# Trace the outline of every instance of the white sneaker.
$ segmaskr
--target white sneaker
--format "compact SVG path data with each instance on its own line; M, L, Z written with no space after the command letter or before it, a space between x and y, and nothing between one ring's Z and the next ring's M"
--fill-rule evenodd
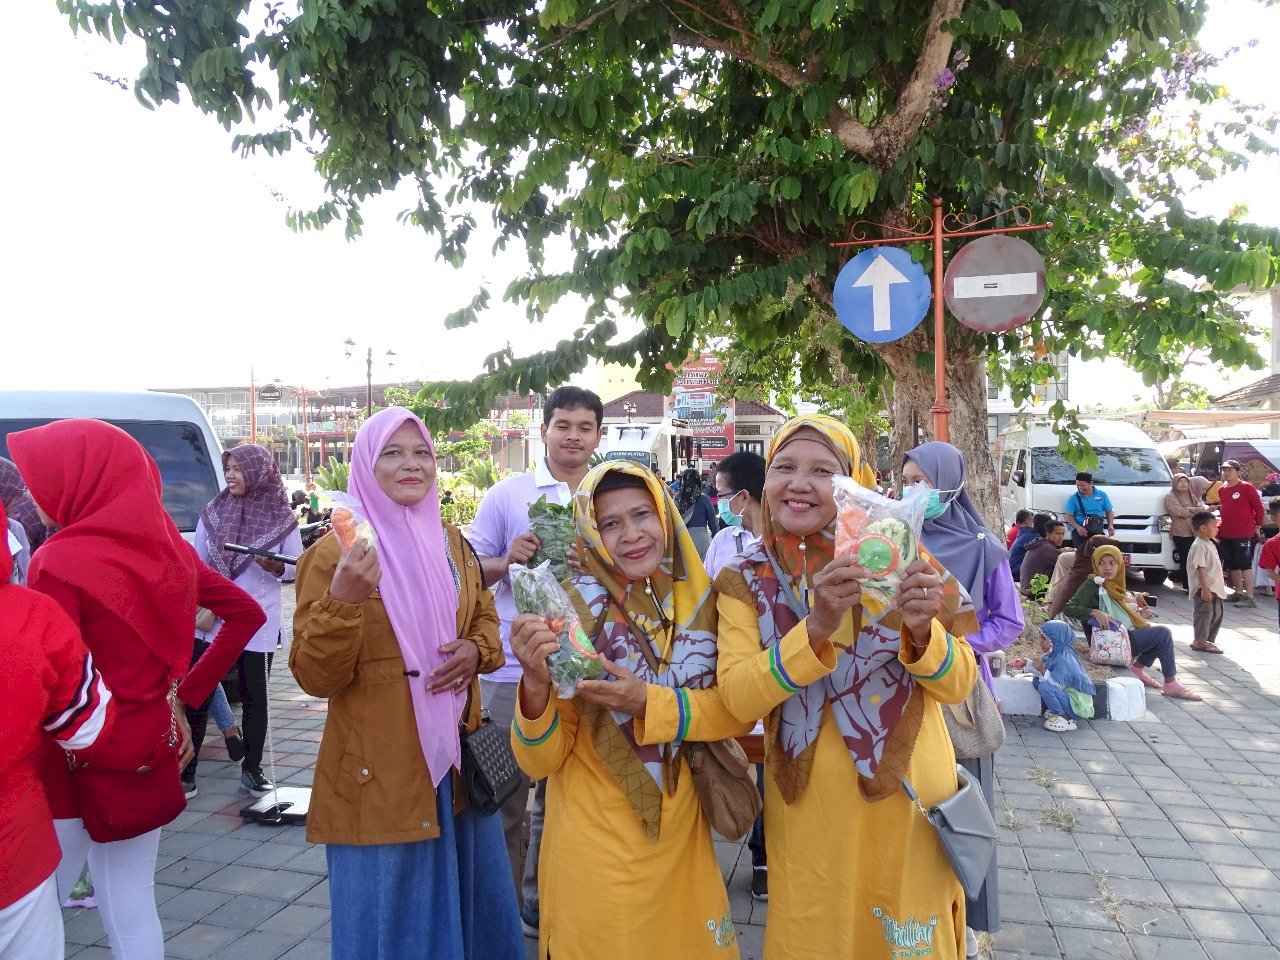
M966 928L966 958L974 958L978 956L979 948L975 932L970 928Z
M1062 716L1052 715L1044 722L1043 727L1047 730L1060 733L1073 731L1077 730L1077 725L1074 720Z

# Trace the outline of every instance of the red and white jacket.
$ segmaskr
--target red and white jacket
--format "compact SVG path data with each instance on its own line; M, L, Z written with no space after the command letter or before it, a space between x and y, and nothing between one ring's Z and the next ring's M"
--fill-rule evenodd
M61 859L50 808L35 762L36 751L49 737L63 749L90 758L114 719L112 698L81 639L77 628L55 601L27 588L6 583L12 561L5 540L0 539L0 692L4 718L0 720L0 909L7 907L47 880ZM0 505L0 530L5 529L4 512Z

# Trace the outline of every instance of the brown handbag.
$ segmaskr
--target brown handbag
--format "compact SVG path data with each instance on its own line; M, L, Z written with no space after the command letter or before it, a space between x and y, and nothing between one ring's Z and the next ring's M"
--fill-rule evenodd
M691 772L693 785L704 815L714 831L729 840L739 840L748 833L762 808L762 799L745 752L734 738L717 741L684 741L682 752ZM660 675L659 665L650 641L619 605L643 656L656 676Z
M957 759L977 759L994 753L1005 743L1006 735L1003 719L994 698L980 674L967 698L958 704L943 704L943 713Z

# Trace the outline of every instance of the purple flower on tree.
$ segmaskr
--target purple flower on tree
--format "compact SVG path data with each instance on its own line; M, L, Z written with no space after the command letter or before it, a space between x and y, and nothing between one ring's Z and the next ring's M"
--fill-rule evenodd
M955 74L948 68L944 67L935 77L932 82L933 86L940 90L947 90L955 84L956 80Z

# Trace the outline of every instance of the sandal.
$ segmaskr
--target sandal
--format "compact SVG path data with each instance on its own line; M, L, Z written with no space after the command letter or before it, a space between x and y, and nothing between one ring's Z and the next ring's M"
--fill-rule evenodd
M1212 642L1206 642L1202 644L1191 643L1190 649L1195 651L1213 654L1222 654L1224 651Z
M1077 725L1072 719L1058 715L1051 715L1044 721L1043 725L1044 729L1054 732L1070 732L1077 730Z
M1190 701L1202 701L1203 697L1186 687L1180 682L1175 680L1165 684L1163 690L1163 695L1167 697L1187 700Z
M1129 667L1130 672L1141 681L1147 688L1154 689L1159 689L1162 685L1149 675L1142 666L1134 662Z

